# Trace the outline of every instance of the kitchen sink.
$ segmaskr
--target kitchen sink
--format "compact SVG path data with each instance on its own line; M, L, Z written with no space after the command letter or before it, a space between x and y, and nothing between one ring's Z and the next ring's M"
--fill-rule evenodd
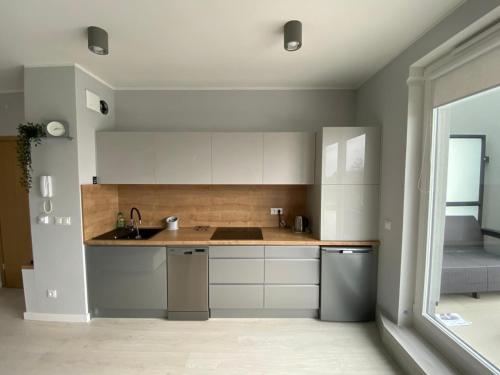
M261 228L255 227L218 227L215 231L210 240L263 240Z
M165 228L139 228L139 233L140 237L137 239L137 233L136 229L132 230L128 228L119 228L112 230L94 238L96 240L145 240L149 239L164 229Z

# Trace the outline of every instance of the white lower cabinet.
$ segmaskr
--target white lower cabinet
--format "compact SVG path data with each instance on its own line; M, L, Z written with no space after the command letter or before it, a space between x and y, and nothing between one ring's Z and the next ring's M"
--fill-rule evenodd
M210 285L209 291L210 297L210 308L215 309L260 309L264 307L264 285Z
M265 308L270 309L319 309L319 285L265 285L264 294L265 298L264 303Z

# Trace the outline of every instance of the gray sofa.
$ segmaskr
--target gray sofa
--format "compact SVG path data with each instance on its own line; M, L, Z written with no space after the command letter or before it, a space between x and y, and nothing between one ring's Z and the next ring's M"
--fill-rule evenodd
M477 220L472 216L446 216L445 236L442 271L441 290L441 294L456 294L471 293L474 297L478 298L480 292L489 292L500 291L500 256L486 251L484 247L484 234Z

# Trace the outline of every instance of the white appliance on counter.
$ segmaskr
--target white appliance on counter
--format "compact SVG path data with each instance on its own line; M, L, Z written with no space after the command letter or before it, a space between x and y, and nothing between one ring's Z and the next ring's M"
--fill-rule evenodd
M174 216L170 216L165 219L167 227L165 228L168 230L178 230L179 226L179 222L178 217Z

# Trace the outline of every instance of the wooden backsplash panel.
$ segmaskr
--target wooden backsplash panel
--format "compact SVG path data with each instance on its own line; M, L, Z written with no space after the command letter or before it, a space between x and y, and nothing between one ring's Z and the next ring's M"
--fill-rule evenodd
M154 185L118 185L119 210L123 212L127 219L131 207L138 207L143 217L143 226L164 226L163 218L170 216L178 216L182 227L202 225L219 226L245 226L278 227L278 217L270 215L270 207L280 207L284 209L284 217L288 224L292 226L294 216L306 214L306 197L307 187L298 185Z
M81 185L81 191L83 218L83 224L84 240L87 240L115 228L117 213L119 208L118 199L118 189L117 185Z

